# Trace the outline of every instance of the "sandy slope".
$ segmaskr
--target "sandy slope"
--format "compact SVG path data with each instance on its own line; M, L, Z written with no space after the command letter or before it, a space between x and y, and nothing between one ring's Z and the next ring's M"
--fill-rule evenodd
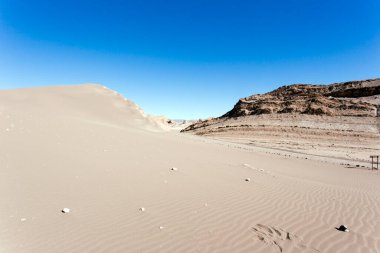
M142 114L136 105L107 89L94 85L81 85L0 91L0 252L219 252L380 252L380 173L361 169L350 169L327 163L272 155L202 138L162 131L154 119ZM338 232L334 227L344 223L351 229L349 233ZM72 211L66 215L59 211L66 206ZM143 206L146 212L138 211ZM178 171L169 170L174 166Z

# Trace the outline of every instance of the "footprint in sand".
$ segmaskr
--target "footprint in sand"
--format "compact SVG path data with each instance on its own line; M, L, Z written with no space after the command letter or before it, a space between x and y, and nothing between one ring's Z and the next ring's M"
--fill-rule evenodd
M261 241L271 247L274 247L279 252L286 252L286 249L292 248L296 248L298 252L319 252L319 250L314 249L307 246L304 243L299 237L286 231L282 229L271 226L260 224L258 224L251 229L255 234L255 238Z

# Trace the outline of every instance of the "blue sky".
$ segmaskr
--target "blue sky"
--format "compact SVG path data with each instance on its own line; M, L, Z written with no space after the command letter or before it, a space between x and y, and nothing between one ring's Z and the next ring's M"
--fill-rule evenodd
M282 85L296 83L317 83L324 84L343 81L380 77L380 0L345 1L335 0L256 0L246 1L204 0L182 1L178 0L100 1L58 1L0 0L0 89L65 84L99 83L118 91L141 106L148 113L176 118L202 118L221 115L232 108L239 98L270 91Z

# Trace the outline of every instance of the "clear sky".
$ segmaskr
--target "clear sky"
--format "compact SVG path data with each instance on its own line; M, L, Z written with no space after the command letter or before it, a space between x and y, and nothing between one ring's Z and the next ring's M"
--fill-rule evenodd
M324 84L336 82L380 77L380 0L249 0L132 0L84 1L0 0L0 89L63 84L100 83L117 91L141 106L148 113L182 119L202 118L221 115L232 108L239 98L269 91L282 85L296 83L317 83Z

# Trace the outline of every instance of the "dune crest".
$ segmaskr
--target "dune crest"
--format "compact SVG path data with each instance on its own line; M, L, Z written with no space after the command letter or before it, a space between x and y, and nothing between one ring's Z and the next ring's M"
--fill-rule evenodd
M120 94L104 86L96 84L83 84L81 85L55 86L27 88L0 91L0 95L2 100L2 108L7 107L8 110L12 110L12 105L17 106L17 104L28 103L28 107L23 112L32 115L34 113L41 115L45 115L49 117L62 118L66 117L72 120L82 120L90 123L118 127L129 127L154 131L160 131L167 130L167 126L158 120L153 116L147 114L136 104L130 100L125 98Z

